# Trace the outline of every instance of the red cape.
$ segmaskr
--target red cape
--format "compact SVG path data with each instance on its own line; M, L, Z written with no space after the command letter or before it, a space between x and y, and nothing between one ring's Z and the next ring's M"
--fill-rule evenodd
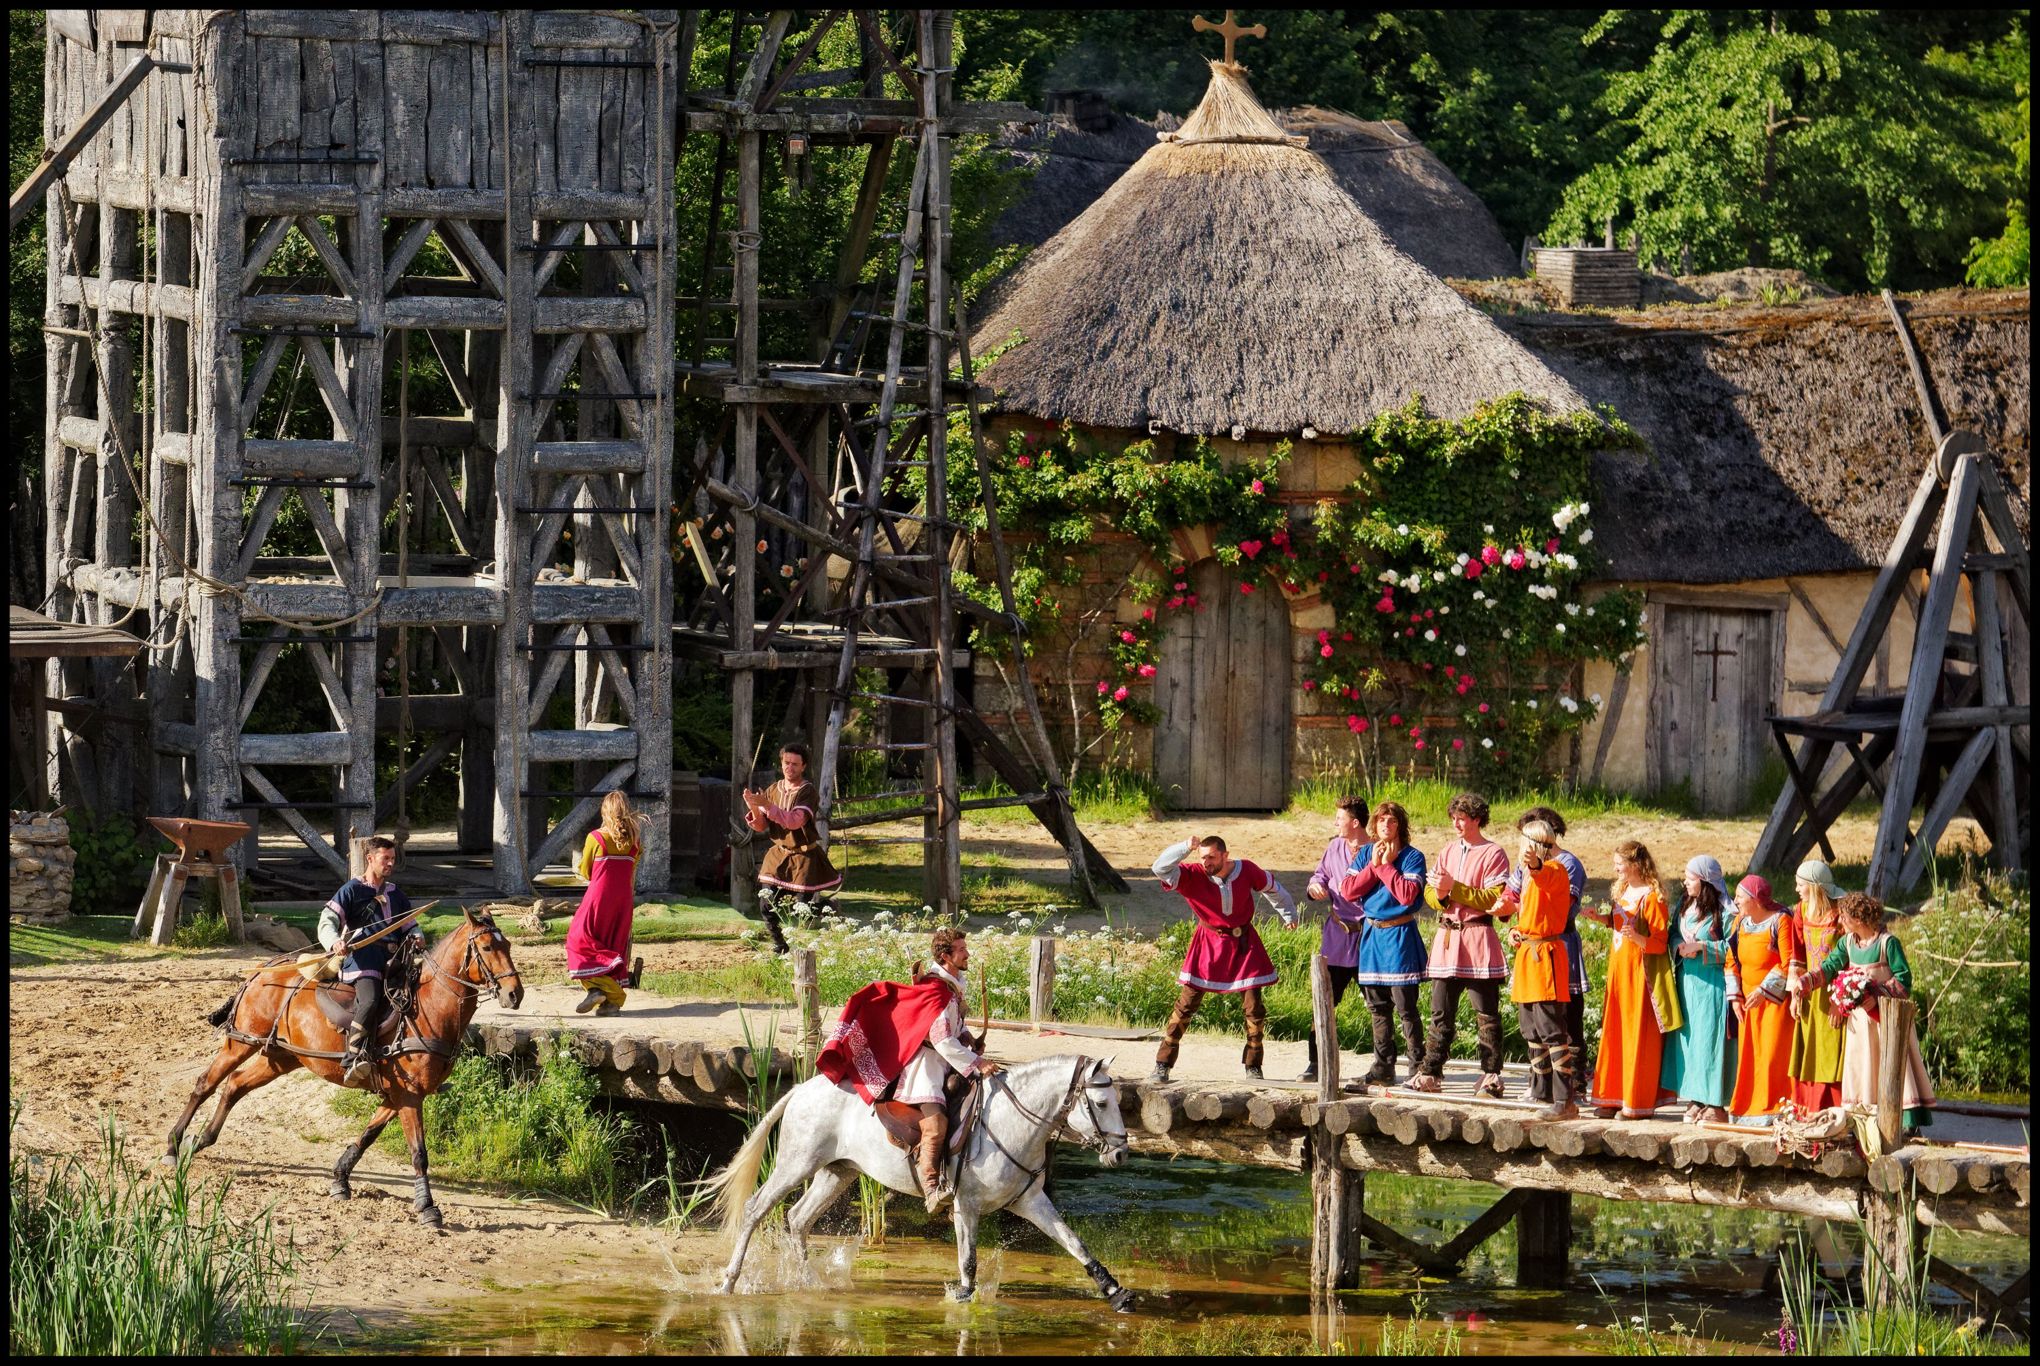
M904 1070L955 992L945 981L931 975L912 985L880 980L854 994L844 1007L839 1020L816 1060L817 1071L839 1085L850 1080L868 1105Z

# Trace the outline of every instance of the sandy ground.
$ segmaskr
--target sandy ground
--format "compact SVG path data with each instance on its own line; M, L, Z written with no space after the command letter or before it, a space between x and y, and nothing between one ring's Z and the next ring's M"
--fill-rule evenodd
M408 1163L371 1150L355 1171L355 1199L343 1204L325 1196L331 1164L355 1130L332 1107L327 1085L300 1071L248 1097L236 1109L219 1142L198 1159L198 1173L231 1175L230 1209L243 1216L271 1210L303 1250L313 1302L359 1313L365 1320L454 1300L475 1289L625 1276L669 1282L676 1272L691 1279L714 1258L707 1235L673 1235L625 1224L555 1201L510 1197L434 1182L447 1221L444 1233L427 1231L410 1214ZM153 1159L215 1047L203 1016L262 955L224 950L200 956L125 957L113 962L10 969L9 1064L12 1097L21 1107L12 1143L36 1153L89 1153L107 1112L116 1116L138 1158ZM1181 914L1176 898L1160 892L1145 868L1161 846L1216 829L1239 854L1270 866L1299 894L1329 835L1329 819L1295 816L1165 820L1090 829L1094 842L1136 885L1112 912L1118 923L1160 924ZM1617 839L1644 836L1669 872L1697 852L1713 852L1733 872L1748 857L1761 821L1583 822L1566 840L1598 872ZM525 945L516 952L533 989L524 1014L567 1014L575 995L563 985L562 950L556 945ZM1060 854L1033 826L982 829L971 850L997 852L1015 869L1055 868ZM722 966L747 952L725 940L642 946L650 970ZM1182 1073L1237 1076L1237 1042L1191 1036ZM1117 1052L1122 1076L1145 1071L1148 1044L1071 1039L1072 1051ZM1872 822L1850 817L1833 832L1841 859L1867 857ZM1301 1064L1301 1043L1271 1045L1270 1078L1292 1077ZM645 1030L662 1007L641 996L618 1026ZM713 1032L723 1024L692 1017L683 1027ZM1439 832L1419 832L1425 847L1440 842Z

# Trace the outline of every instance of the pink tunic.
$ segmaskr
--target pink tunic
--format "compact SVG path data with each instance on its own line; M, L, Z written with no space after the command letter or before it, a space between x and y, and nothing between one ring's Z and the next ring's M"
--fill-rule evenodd
M1426 971L1432 979L1504 980L1509 968L1489 912L1470 910L1447 899L1440 916ZM1507 881L1510 869L1508 856L1500 844L1491 841L1473 846L1456 837L1440 854L1437 865L1466 888L1455 888L1455 895L1471 893L1471 899L1486 900L1490 906Z
M583 979L598 976L617 976L629 969L637 850L611 851L605 836L599 830L590 836L597 846L588 887L572 920L564 945L570 978Z
M1273 878L1255 863L1237 859L1221 885L1195 863L1181 863L1163 883L1188 901L1197 921L1178 979L1182 984L1211 992L1232 993L1275 983L1280 979L1252 923L1254 894L1273 886Z

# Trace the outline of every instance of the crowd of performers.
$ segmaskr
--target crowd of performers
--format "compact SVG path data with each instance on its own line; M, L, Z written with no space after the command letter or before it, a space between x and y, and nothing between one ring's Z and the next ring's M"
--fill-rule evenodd
M1586 866L1562 844L1566 823L1551 807L1530 807L1517 821L1514 853L1486 835L1491 809L1480 795L1461 792L1447 807L1454 837L1428 862L1400 804L1345 798L1306 895L1326 908L1320 941L1335 1004L1356 984L1372 1019L1373 1064L1364 1085L1395 1084L1399 1031L1411 1061L1405 1087L1435 1094L1454 1043L1461 996L1472 996L1480 1074L1476 1095L1503 1099L1501 1008L1506 983L1530 1057L1529 1099L1546 1103L1541 1118L1571 1118L1589 1106L1601 1117L1645 1118L1667 1103L1683 1102L1686 1121L1769 1125L1788 1102L1795 1114L1874 1102L1879 1052L1878 1001L1911 994L1912 972L1880 901L1839 888L1827 863L1808 860L1795 871L1795 905L1780 905L1763 876L1745 876L1731 894L1716 858L1696 856L1669 889L1647 847L1628 839L1612 850L1608 905L1588 905ZM1278 977L1252 922L1257 893L1293 926L1298 910L1275 878L1212 836L1164 850L1153 867L1163 886L1185 897L1197 922L1178 979L1182 989L1148 1080L1167 1082L1189 1019L1208 992L1243 994L1246 1075L1263 1075L1263 990ZM1589 980L1577 925L1582 914L1612 931L1599 1040L1591 1053L1584 1029ZM1928 1124L1933 1095L1914 1036L1906 1042L1904 1101L1907 1130ZM1427 1026L1418 1000L1425 982L1432 984ZM1315 1039L1302 1080L1317 1079ZM1422 916L1434 915L1427 949Z

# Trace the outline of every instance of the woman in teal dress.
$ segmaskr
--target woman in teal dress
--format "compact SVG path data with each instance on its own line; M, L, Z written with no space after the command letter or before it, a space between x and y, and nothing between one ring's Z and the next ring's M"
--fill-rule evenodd
M1670 941L1685 1029L1666 1034L1660 1085L1686 1102L1685 1120L1725 1122L1734 1079L1734 1052L1728 1041L1729 1017L1725 964L1733 946L1730 928L1733 917L1721 868L1714 857L1702 855L1691 860L1685 870L1685 897L1672 925Z

